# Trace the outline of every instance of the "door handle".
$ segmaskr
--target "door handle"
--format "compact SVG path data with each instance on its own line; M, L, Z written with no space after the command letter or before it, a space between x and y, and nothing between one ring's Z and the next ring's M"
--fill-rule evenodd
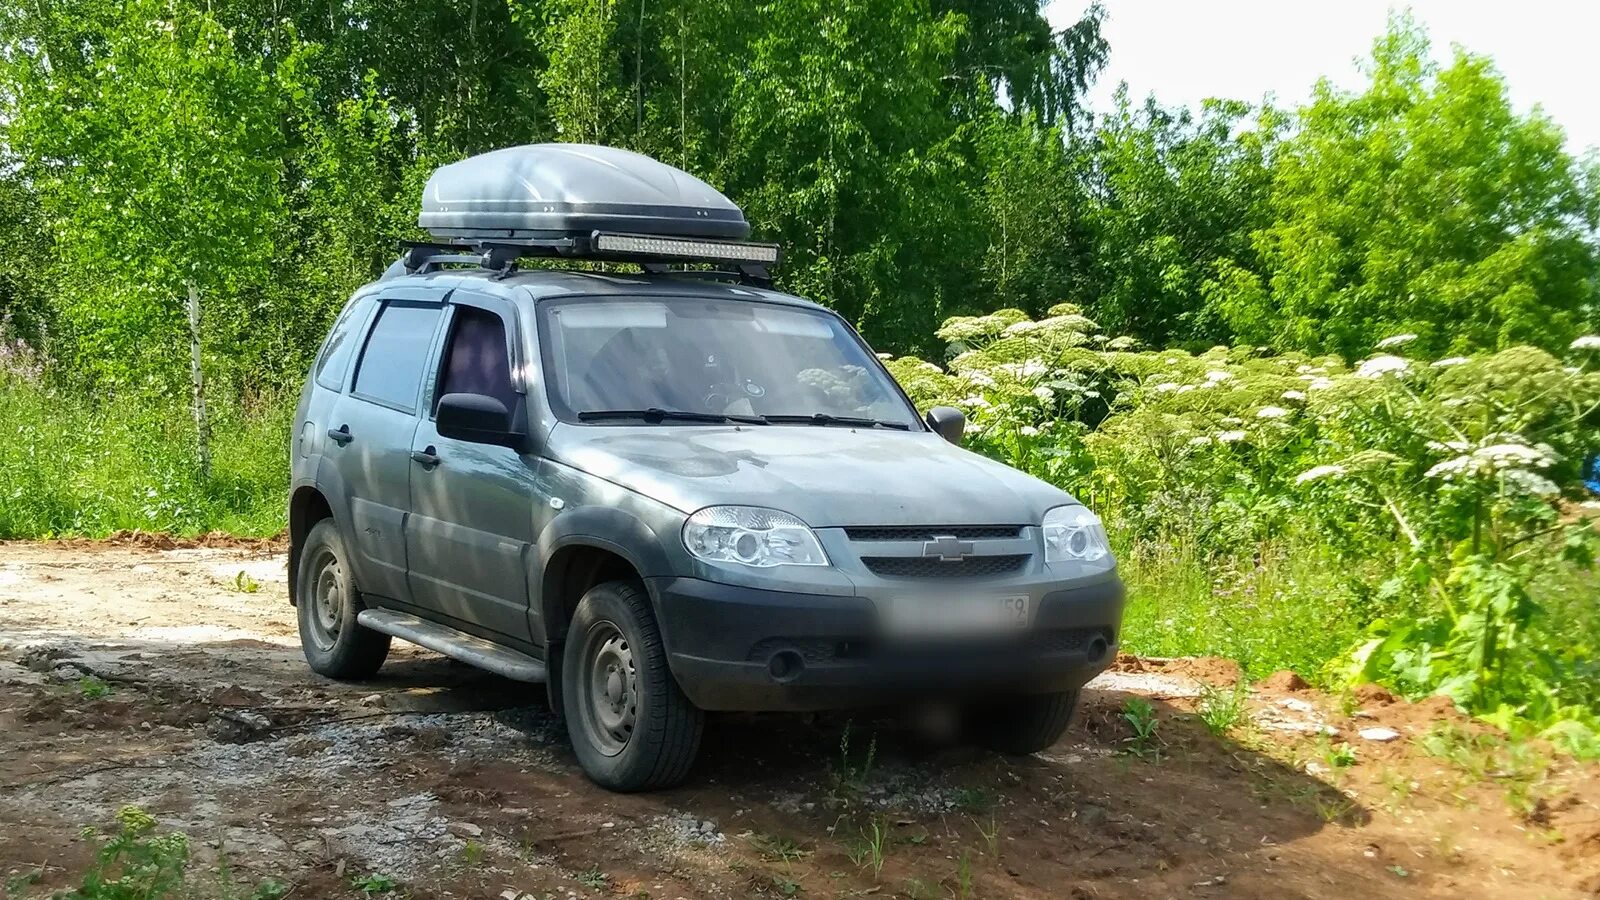
M328 431L328 437L341 447L349 443L354 438L351 433L347 424L343 424L336 429L330 428Z
M438 465L441 461L440 457L436 455L435 447L430 445L424 451L413 450L410 455L412 460L420 464L426 469L430 469Z

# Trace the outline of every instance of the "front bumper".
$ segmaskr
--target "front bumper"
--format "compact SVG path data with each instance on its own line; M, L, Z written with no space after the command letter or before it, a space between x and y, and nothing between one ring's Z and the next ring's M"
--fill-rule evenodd
M1115 658L1124 602L1123 584L1114 575L1103 580L1049 590L1039 598L1028 630L1003 638L911 642L886 640L880 632L875 605L867 598L772 591L689 578L652 578L648 583L660 613L671 669L684 693L702 709L751 711L842 709L916 698L956 698L1008 692L1035 693L1074 690L1108 667Z

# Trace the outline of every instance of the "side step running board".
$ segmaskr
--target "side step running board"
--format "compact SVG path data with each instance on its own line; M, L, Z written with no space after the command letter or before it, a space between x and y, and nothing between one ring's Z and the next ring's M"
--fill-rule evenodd
M408 614L388 610L366 609L358 613L357 621L361 625L376 631L394 636L472 665L518 681L541 683L546 681L547 670L544 662L470 634Z

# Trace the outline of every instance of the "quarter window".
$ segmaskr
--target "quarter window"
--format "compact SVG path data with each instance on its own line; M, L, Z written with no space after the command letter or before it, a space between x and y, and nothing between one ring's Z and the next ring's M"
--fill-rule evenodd
M317 383L324 388L337 391L342 389L349 359L354 345L353 332L361 317L355 314L358 307L366 307L366 301L355 301L347 304L336 319L317 362L314 376Z
M442 307L388 303L380 311L361 356L352 392L363 397L408 411L414 412L430 345L442 311Z

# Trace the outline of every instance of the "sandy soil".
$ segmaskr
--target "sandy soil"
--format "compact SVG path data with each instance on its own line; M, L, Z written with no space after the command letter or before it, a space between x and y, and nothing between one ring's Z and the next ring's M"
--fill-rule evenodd
M410 897L1099 897L1600 897L1600 781L1595 770L1552 759L1458 721L1452 760L1424 751L1424 737L1457 717L1439 704L1408 705L1372 689L1342 700L1318 695L1284 673L1251 691L1247 720L1218 739L1193 714L1205 685L1231 683L1238 670L1222 660L1125 660L1091 687L1079 724L1050 752L1019 761L960 747L931 748L895 722L864 717L715 717L695 774L683 788L645 796L609 795L584 781L539 690L501 680L400 643L377 680L354 686L313 677L301 660L278 547L215 540L184 548L157 539L0 546L0 872L35 883L12 891L32 896L75 884L94 849L80 829L108 825L117 807L136 803L192 839L191 881L198 896L244 895L263 877L289 884L292 897L359 896L350 879L382 872ZM1160 730L1149 751L1135 755L1123 704L1136 695L1153 704ZM1333 750L1348 742L1354 762Z

